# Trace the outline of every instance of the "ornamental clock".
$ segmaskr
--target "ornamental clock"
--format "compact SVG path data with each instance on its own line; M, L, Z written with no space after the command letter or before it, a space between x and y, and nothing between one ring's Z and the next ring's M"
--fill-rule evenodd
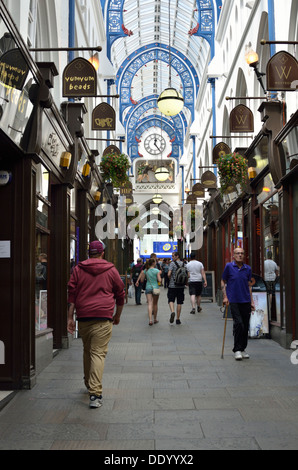
M146 151L152 155L156 155L160 154L165 150L166 146L166 142L164 138L161 135L157 134L151 134L145 139L144 144Z

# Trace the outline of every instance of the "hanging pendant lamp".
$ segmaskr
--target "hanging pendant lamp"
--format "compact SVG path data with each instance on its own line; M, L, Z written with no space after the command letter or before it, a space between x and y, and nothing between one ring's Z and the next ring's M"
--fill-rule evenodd
M167 88L162 92L157 101L159 110L161 111L161 113L167 116L175 116L181 112L184 106L184 101L183 97L176 89L172 88Z
M163 199L161 195L156 193L153 197L152 199L153 203L158 205L162 203Z
M171 11L170 4L170 0L168 5L169 9L168 13L169 21L169 87L164 90L160 95L157 101L158 107L162 114L169 116L175 116L181 112L184 106L184 101L183 97L176 89L172 87L171 82L171 65L172 61L171 52L171 45L170 22L170 15Z
M167 180L169 177L169 171L166 167L160 166L162 167L157 168L155 172L155 177L159 182L163 182Z

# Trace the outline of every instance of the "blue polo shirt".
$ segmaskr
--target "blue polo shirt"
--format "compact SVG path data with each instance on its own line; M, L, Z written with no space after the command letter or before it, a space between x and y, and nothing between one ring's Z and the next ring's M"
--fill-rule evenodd
M233 262L226 264L222 277L222 279L227 283L226 289L227 297L230 303L250 303L251 299L249 287L249 282L251 281L252 273L251 267L245 264L244 263L240 269L234 260Z

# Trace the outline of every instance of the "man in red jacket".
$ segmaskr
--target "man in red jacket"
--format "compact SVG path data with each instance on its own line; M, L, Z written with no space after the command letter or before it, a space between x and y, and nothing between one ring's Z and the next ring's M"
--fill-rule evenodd
M112 333L112 326L119 324L125 298L124 285L115 266L104 259L104 244L99 241L92 241L89 247L89 259L80 263L73 270L68 286L68 300L69 304L68 319L68 330L72 335L75 330L74 314L75 310L78 323L78 330L83 342L84 352L84 374L85 384L89 391L90 399L90 408L99 408L102 404L102 378L105 359Z

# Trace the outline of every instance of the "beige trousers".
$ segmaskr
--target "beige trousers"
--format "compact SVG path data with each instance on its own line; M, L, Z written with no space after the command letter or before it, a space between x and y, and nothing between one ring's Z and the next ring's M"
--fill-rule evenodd
M89 389L89 394L98 396L102 395L102 379L104 368L105 359L108 349L108 345L111 338L113 324L109 321L89 321L87 322L78 322L78 326L79 334L82 338L84 351L83 359L85 382L86 385Z

